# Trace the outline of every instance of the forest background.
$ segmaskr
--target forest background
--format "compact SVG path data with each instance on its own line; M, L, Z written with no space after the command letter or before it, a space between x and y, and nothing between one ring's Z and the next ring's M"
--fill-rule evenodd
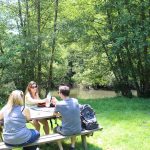
M0 86L0 98L3 99L7 97L12 90L16 88L25 91L28 82L32 80L36 81L45 92L46 95L50 89L55 89L61 83L66 83L75 86L80 85L84 87L91 87L95 89L104 87L110 89L120 92L123 96L132 97L132 89L137 90L137 97L150 97L150 11L150 0L64 0L0 0Z

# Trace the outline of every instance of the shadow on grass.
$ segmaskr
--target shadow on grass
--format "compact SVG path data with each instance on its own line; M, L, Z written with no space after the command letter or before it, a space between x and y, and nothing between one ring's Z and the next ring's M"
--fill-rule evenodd
M50 144L46 144L40 145L40 150L59 150L57 143L48 143ZM95 144L91 144L87 143L88 149L89 150L103 150L103 149L99 147L94 145ZM76 145L76 150L83 150L82 145L82 143L81 142L77 142ZM69 150L70 146L70 144L63 142L62 143L64 150Z

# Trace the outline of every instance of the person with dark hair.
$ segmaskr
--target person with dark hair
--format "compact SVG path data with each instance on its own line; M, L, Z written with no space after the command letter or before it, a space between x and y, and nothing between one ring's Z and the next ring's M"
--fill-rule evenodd
M46 103L47 101L47 99L40 99L39 94L38 86L36 82L34 81L30 81L28 84L27 89L26 87L25 98L26 107L30 108L34 107L39 104ZM35 127L39 132L40 130L40 126L41 128L40 122L43 126L43 129L45 133L45 134L49 134L49 127L47 119L41 119L39 120L36 119L32 120L32 122Z
M63 99L63 101L56 102L56 104L54 114L57 115L60 113L62 117L62 124L61 126L57 126L54 130L54 131L63 135L73 135L81 133L81 125L80 114L80 110L78 100L74 98L70 98L69 96L70 94L70 90L69 86L63 85L61 85L60 84L58 93L61 99ZM76 136L73 136L71 139L71 145L70 150L75 150L75 146Z
M16 90L12 92L9 97L8 100L7 104L4 106L0 112L0 120L4 120L3 137L4 143L9 146L14 146L14 147L18 146L22 146L23 148L23 150L36 150L37 146L23 147L24 146L28 144L32 143L40 137L40 133L36 130L32 129L28 129L26 126L26 122L30 120L30 113L29 109L25 108L24 107L24 96L23 92L19 90Z

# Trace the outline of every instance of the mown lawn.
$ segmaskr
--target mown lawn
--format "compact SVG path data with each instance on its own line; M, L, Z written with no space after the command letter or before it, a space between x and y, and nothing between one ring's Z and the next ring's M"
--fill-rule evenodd
M88 103L92 105L96 111L97 116L99 123L104 127L103 131L98 133L94 135L94 138L90 137L88 141L91 145L90 150L150 150L150 143L149 145L150 139L150 107L150 99L139 99L137 98L129 99L121 97L116 97L118 98L108 98L101 100L88 100ZM92 147L92 143L94 143L95 147L95 148ZM82 101L83 103L86 101Z
M87 138L87 139L89 150L150 150L150 99L143 99L135 98L129 99L121 97L114 97L116 98L95 99L84 100L80 100L80 103L85 104L87 103L92 105L92 106L96 112L97 119L99 123L103 126L103 131L99 131L94 134L94 135ZM42 150L57 150L58 148L56 143L52 143L40 146ZM80 137L77 138L76 150L82 150ZM63 144L64 146L64 150L68 150L69 148L70 140L66 140ZM20 150L19 148L15 150Z

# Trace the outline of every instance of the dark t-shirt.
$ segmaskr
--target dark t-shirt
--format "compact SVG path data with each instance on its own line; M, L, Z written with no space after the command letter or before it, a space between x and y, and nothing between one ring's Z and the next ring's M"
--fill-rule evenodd
M80 111L79 104L77 99L71 98L67 98L69 99L66 99L57 103L55 110L55 112L59 112L61 114L62 118L62 127L61 131L64 135L68 135L77 134L81 132L81 128Z

